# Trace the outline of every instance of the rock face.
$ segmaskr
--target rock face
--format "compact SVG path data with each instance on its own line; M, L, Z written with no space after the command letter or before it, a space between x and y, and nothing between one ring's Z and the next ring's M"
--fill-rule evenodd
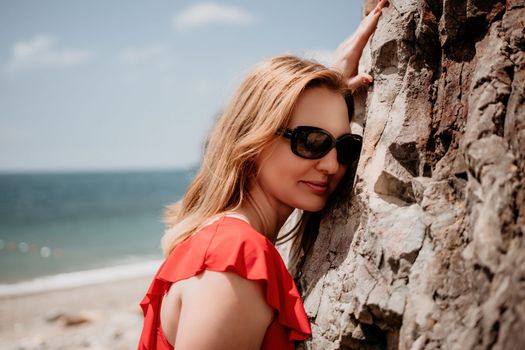
M313 338L300 346L312 349L525 349L525 54L525 6L523 0L390 0L390 7L384 11L376 32L365 51L368 58L364 68L375 77L374 86L361 93L362 114L359 121L364 127L364 144L351 198L323 219L313 248L307 256L297 279L312 326ZM367 1L365 11L376 1Z

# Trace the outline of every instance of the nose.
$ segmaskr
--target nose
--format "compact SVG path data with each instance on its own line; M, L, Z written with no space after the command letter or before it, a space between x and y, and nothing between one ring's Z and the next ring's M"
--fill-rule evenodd
M335 146L333 149L318 161L317 165L317 169L322 172L324 173L331 174L335 174L338 170L340 165L337 159L337 152Z

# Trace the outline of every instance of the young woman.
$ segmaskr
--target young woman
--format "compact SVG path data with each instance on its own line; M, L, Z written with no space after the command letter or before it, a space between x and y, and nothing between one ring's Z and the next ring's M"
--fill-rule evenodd
M363 48L374 29L386 0L381 0L374 11L364 19L355 34L340 46L333 68L329 69L317 63L288 55L279 56L261 63L249 74L220 117L208 141L202 166L181 201L169 207L166 213L167 230L162 241L166 257L141 304L145 318L138 349L217 350L295 349L295 341L307 339L312 333L299 293L292 278L274 245L281 227L296 207L305 213L300 222L304 223L307 213L319 212L332 198L348 169L359 157L361 140L349 127L354 105L349 90L371 82L371 76L357 74L357 67ZM295 231L296 252L301 249L300 224Z

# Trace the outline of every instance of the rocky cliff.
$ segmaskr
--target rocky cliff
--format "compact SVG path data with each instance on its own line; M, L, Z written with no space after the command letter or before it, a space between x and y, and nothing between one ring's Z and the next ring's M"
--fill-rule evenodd
M358 122L364 126L364 144L351 196L321 221L319 234L300 271L298 282L312 326L313 339L301 346L311 349L525 349L525 108L524 104L525 64L525 6L523 0L494 1L484 0L390 0L390 6L384 11L376 32L369 43L363 68L374 76L375 82L368 90L358 93ZM372 1L366 1L364 9L370 9Z

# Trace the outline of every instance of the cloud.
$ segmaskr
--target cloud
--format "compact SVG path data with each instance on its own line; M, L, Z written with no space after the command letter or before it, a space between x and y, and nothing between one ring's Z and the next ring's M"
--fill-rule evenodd
M161 58L165 55L169 53L169 51L167 48L160 46L149 46L151 47L135 48L127 48L123 49L117 53L117 58L120 62L129 63L138 63L147 62Z
M42 65L67 66L73 66L87 62L94 58L95 54L91 51L66 48L58 46L56 38L44 35L38 35L28 41L20 41L14 44L12 49L11 56L7 63L5 68L9 71L16 71L33 66Z
M254 15L241 8L233 6L220 5L212 2L204 2L184 9L173 18L173 26L179 31L183 31L187 29L203 26L210 24L243 25L249 24L255 22L256 19Z
M308 59L312 59L326 66L330 66L332 63L335 57L335 52L334 50L322 49L314 49L312 50L304 50L298 53L298 56Z

